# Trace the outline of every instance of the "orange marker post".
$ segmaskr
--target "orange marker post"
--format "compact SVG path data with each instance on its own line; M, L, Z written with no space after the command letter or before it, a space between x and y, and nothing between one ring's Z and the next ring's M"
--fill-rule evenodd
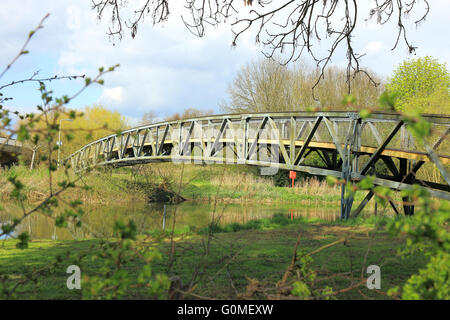
M289 174L289 178L292 179L292 189L294 186L294 181L296 177L296 171L290 171Z

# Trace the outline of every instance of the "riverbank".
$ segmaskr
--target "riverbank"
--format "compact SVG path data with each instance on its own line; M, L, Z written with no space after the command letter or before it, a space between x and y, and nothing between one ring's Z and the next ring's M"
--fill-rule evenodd
M288 172L279 173L275 176L261 176L258 172L258 168L246 166L177 164L160 163L110 170L104 169L94 170L77 183L78 187L65 191L64 196L69 202L78 199L87 205L105 205L125 203L136 201L158 200L160 196L166 201L174 195L189 201L233 203L249 203L284 204L289 203L307 206L334 207L339 206L341 194L339 186L328 186L325 180L320 180L316 177L302 178L297 179L294 188L289 188ZM26 205L33 205L44 199L49 193L48 171L44 168L39 168L32 171L25 167L18 166L10 169L0 171L0 196L3 203L11 201L9 196L13 189L12 185L7 181L8 177L15 175L24 183L24 193L27 197ZM67 179L63 171L56 171L52 178L54 191L58 189L58 183ZM359 192L356 196L356 201L360 201L365 196ZM72 174L71 179L76 178Z
M145 199L146 195L144 190L131 183L128 175L118 174L111 174L105 171L100 171L87 174L83 179L78 181L75 188L69 188L60 195L67 201L80 200L87 205L102 205L121 202L125 203L138 199ZM23 184L23 193L26 197L25 202L26 206L34 205L44 200L49 194L49 176L47 168L42 167L31 170L23 166L14 166L9 169L0 170L0 199L2 203L17 202L10 197L13 190L13 185L8 182L8 178L14 176ZM69 181L64 171L60 170L52 173L52 187L54 192L62 188L58 185L64 181ZM72 173L69 174L70 181L74 181L78 177Z
M424 256L418 254L402 259L396 255L397 251L405 246L405 241L401 238L391 238L386 232L376 228L372 221L360 222L356 224L315 222L302 221L286 225L274 224L260 228L214 233L206 255L204 244L208 238L204 235L192 234L178 234L174 243L174 258L169 276L178 276L184 284L188 284L195 272L202 271L194 290L186 298L197 298L201 297L226 299L247 298L265 298L272 293L291 262L297 238L301 238L297 252L312 252L325 245L330 244L344 238L349 240L325 249L313 255L312 268L317 271L316 288L332 287L335 293L345 289L360 280L361 274L367 277L364 268L372 264L381 266L382 286L380 290L369 290L363 285L358 289L341 292L332 297L340 299L387 299L386 291L393 286L400 285L427 262ZM15 248L15 240L5 240L0 244L0 274L7 276L6 285L14 283L23 279L23 275L49 265L59 257L63 260L54 270L40 277L38 283L29 283L18 288L16 298L23 299L80 299L82 294L77 290L68 290L66 286L67 274L66 267L76 262L71 257L85 255L83 259L76 261L80 268L83 276L93 277L99 274L100 259L92 259L100 250L100 240L67 241L32 241L28 249L22 250ZM152 274L166 273L172 246L167 238L161 242L155 242L154 238L141 239L142 245L155 246L161 253L162 259L151 263ZM124 299L143 299L147 297L145 293L136 289L130 284ZM132 261L124 267L135 280L143 264Z

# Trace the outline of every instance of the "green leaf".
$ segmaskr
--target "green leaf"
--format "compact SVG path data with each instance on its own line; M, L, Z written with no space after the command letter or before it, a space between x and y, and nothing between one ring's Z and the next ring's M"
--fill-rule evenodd
M29 132L26 126L22 124L22 126L21 124L17 133L17 140L23 142L26 140L30 139Z

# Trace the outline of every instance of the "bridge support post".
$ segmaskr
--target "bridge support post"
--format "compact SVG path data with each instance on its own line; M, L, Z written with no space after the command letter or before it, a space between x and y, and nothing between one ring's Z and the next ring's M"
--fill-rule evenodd
M408 196L404 196L406 197L402 197L402 201L404 212L405 215L410 216L414 215L414 206L412 203L412 199ZM410 162L406 159L400 159L400 176L402 179L408 176L408 167L410 167Z
M347 196L345 195L346 191L346 186L349 182L352 183L351 178L353 172L358 172L359 166L359 153L361 145L361 139L360 135L361 127L361 119L358 114L352 114L348 116L350 116L352 120L350 124L350 129L352 130L348 134L343 152L345 159L343 159L342 170L342 177L345 182L341 188L341 219L347 220L350 216L351 211L354 200L354 197L352 193Z

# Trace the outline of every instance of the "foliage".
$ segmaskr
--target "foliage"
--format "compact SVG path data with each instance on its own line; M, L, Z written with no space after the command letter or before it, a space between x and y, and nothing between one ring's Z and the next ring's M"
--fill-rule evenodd
M98 260L99 268L99 275L91 276L85 276L82 283L82 288L83 298L92 299L115 299L122 298L132 291L142 288L146 291L145 296L149 298L164 298L169 286L169 281L166 275L159 273L154 273L152 269L152 263L163 258L157 249L140 244L136 239L137 233L136 226L132 220L126 224L120 220L115 221L115 236L119 239L116 241L102 241L99 248L99 253L90 257L93 261ZM136 263L136 260L143 265L142 269L138 272L137 276L129 272L128 266L131 262Z
M411 190L402 190L402 197L416 207L415 216L394 220L388 223L386 227L392 235L398 236L402 235L407 237L406 249L398 253L404 256L419 250L429 257L429 261L425 268L420 270L418 274L413 275L409 278L401 289L397 287L390 289L388 293L395 297L400 296L404 299L450 299L449 281L450 273L449 255L450 249L450 235L449 231L450 213L450 203L444 200L439 202L431 197L427 190L415 184ZM405 122L409 131L414 135L419 143L426 144L431 134L431 125L421 117L418 110L402 113L402 118ZM384 187L374 186L372 177L367 177L356 185L347 184L347 190L352 194L360 190L372 190L378 202L385 203L392 200L392 191ZM389 99L389 94L381 99L391 100L396 108L396 100ZM335 183L337 179L329 178L330 182Z
M450 204L447 200L439 203L431 199L427 191L417 186L412 190L405 191L404 195L410 197L417 207L415 215L408 219L403 219L390 222L387 227L390 232L395 235L402 234L407 236L407 242L406 249L400 253L403 255L418 251L422 252L429 257L429 261L425 268L420 270L418 274L416 274L409 278L403 287L401 297L408 300L413 299L450 299L450 286L449 282L450 274L450 235L449 231L450 213ZM399 295L400 289L397 287L390 290L391 295Z
M287 187L290 185L289 172L288 170L281 169L279 170L278 170L276 174L272 176L273 182L275 186L280 187Z
M450 113L450 74L445 63L441 63L436 59L428 56L418 58L404 61L394 72L386 86L387 90L396 96L396 110L406 112L414 111L418 112L435 113L441 113L446 114Z
M112 111L100 105L95 105L91 107L86 106L83 112L83 117L78 117L71 122L63 123L67 133L76 132L77 134L68 139L66 134L66 145L64 148L64 154L67 155L77 150L88 142L126 129L129 125L126 118L117 111ZM65 141L63 139L63 146Z
M128 124L124 116L117 112L111 111L100 105L95 105L92 107L86 106L83 112L76 113L70 112L65 112L65 117L60 117L60 113L65 111L61 109L55 112L49 112L46 117L32 123L34 129L38 131L36 135L36 140L28 141L31 146L40 146L39 151L40 155L48 153L48 146L41 143L44 140L43 135L47 126L46 122L52 122L59 127L60 125L63 133L61 137L62 144L60 148L62 160L69 155L80 148L88 142L109 135L127 128ZM27 126L28 119L20 121L19 131ZM52 140L51 148L57 147L57 140Z
M148 193L148 198L149 202L164 203L169 203L174 204L179 203L186 200L181 196L174 191L176 187L170 179L163 177L162 181L158 184L151 184Z
M156 123L158 122L158 118L156 113L152 111L150 111L143 114L141 121L140 119L139 125L146 125Z
M318 277L318 272L312 267L313 259L305 250L300 250L297 254L301 255L297 262L297 276L298 280L293 283L292 295L299 297L301 299L328 299L332 298L333 293L333 289L329 286L325 286L322 288L317 288L316 281Z

